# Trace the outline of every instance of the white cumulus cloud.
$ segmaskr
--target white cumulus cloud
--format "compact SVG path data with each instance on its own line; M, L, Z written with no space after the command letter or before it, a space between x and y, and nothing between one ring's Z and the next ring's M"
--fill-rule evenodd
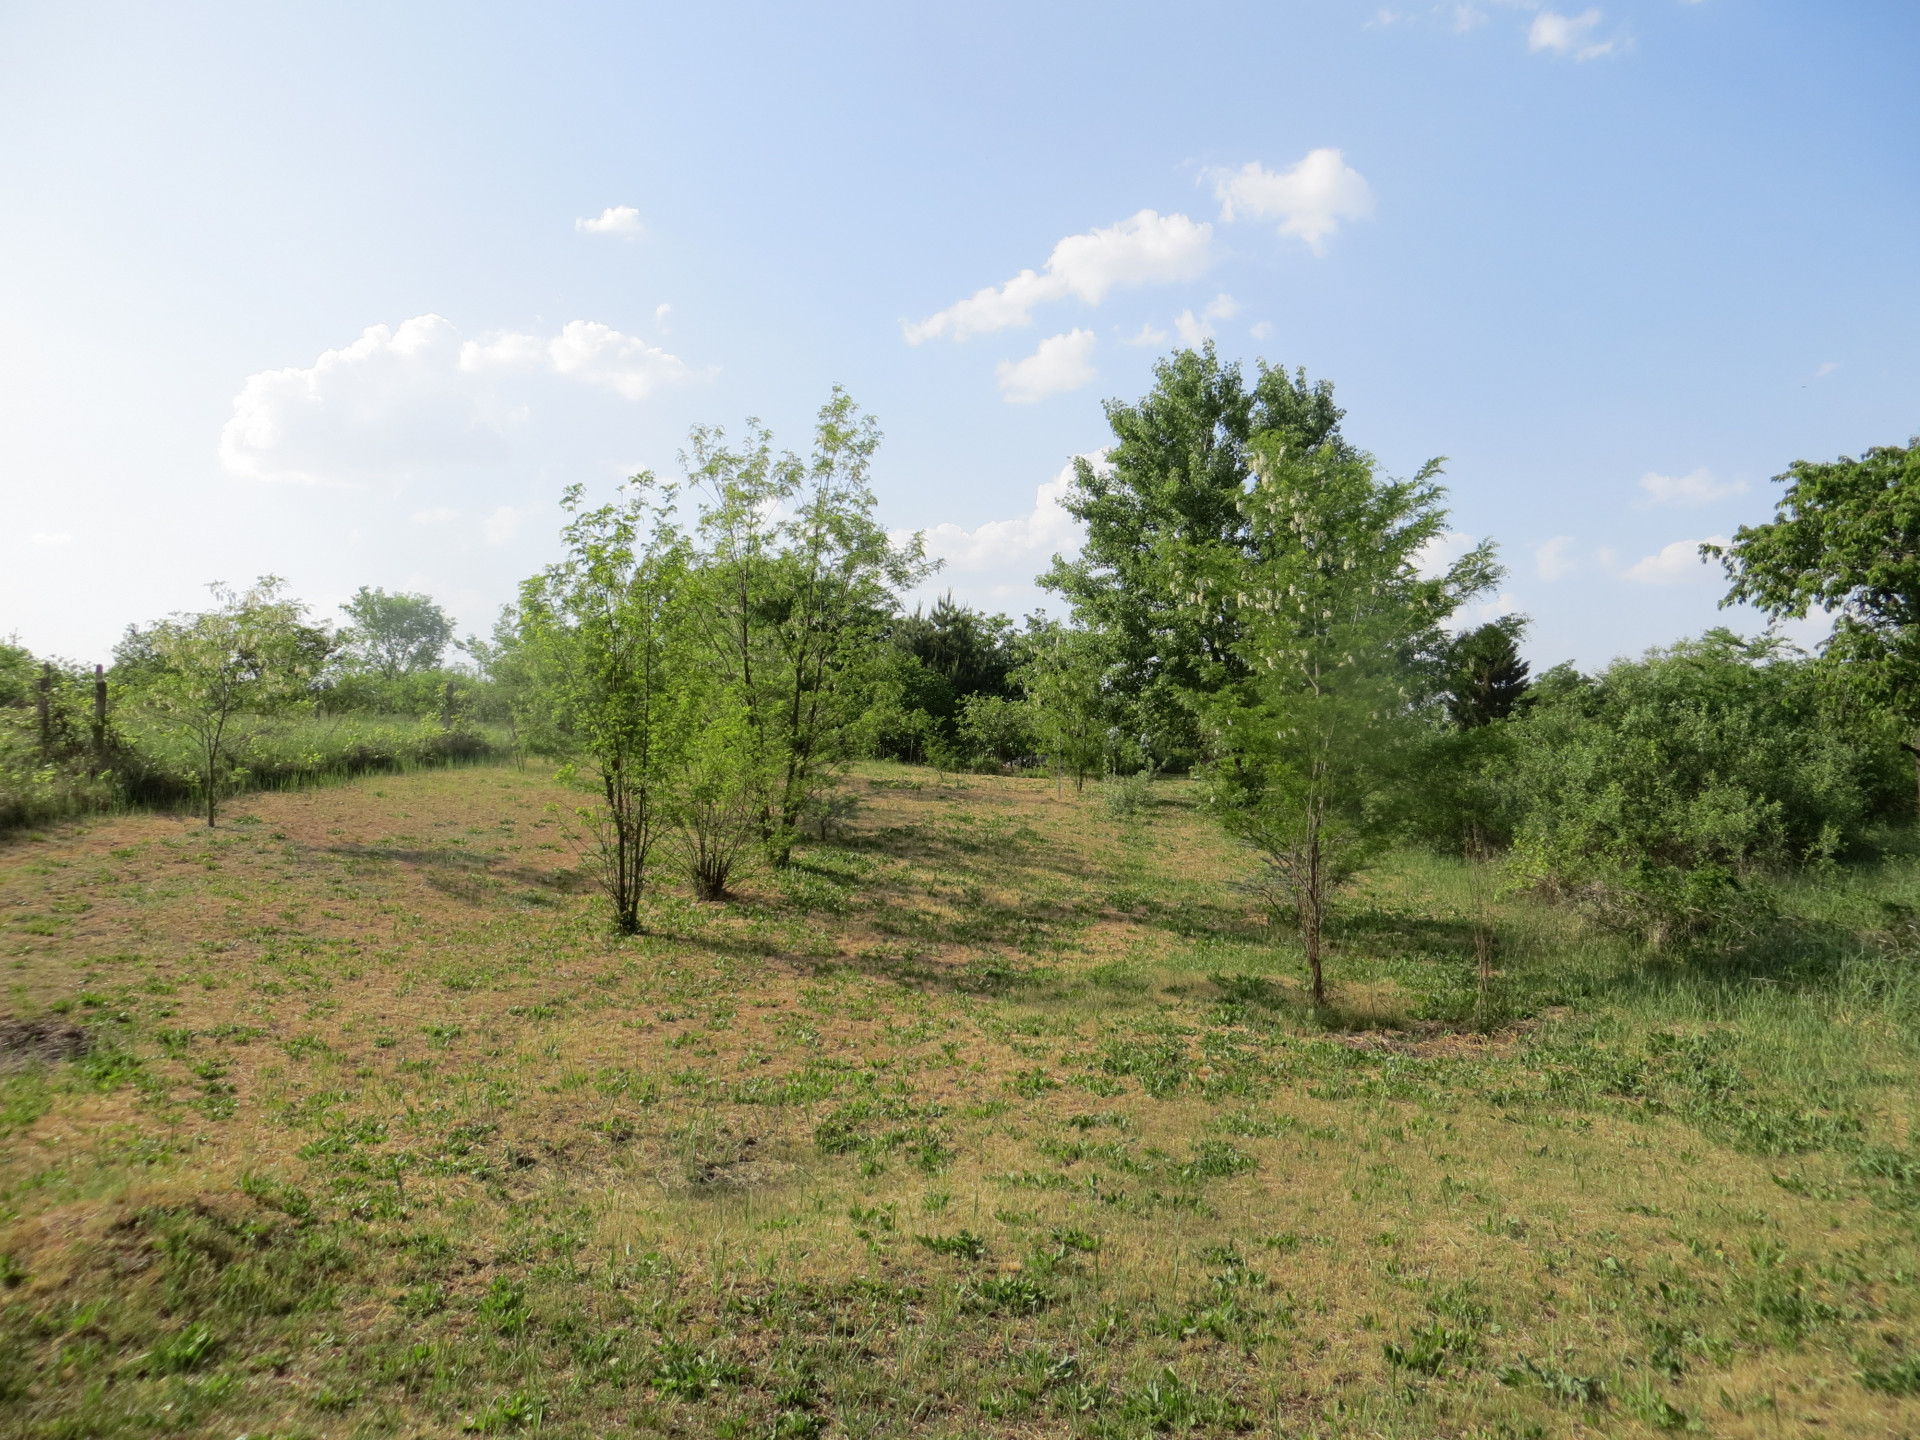
M1701 540L1680 540L1667 545L1656 554L1645 557L1629 568L1623 576L1628 580L1646 584L1667 585L1702 581L1712 577L1698 551L1702 544L1726 545L1727 537L1715 535Z
M1323 254L1327 237L1336 232L1342 220L1368 218L1374 211L1374 198L1367 180L1346 164L1340 149L1318 147L1286 171L1270 171L1257 162L1249 162L1237 170L1215 169L1208 172L1222 207L1221 218L1230 223L1243 216L1261 220L1280 220L1279 233L1301 239L1317 254Z
M1125 221L1058 241L1043 271L1026 269L1000 286L987 287L926 319L905 325L905 336L912 345L939 338L961 339L1030 323L1035 307L1069 298L1096 305L1114 288L1150 283L1171 283L1197 279L1212 263L1212 228L1178 213L1164 216L1145 208Z
M44 548L57 548L66 546L72 542L73 536L67 532L34 532L30 538L34 546Z
M219 451L224 469L241 478L332 483L403 479L424 469L495 462L505 457L509 432L529 416L529 408L502 385L514 377L538 373L604 388L630 399L641 399L660 384L688 376L688 367L676 357L596 322L572 321L551 339L508 332L470 342L444 317L428 313L395 326L371 325L350 345L323 351L312 364L258 372L244 382L220 438Z
M688 367L678 357L598 322L576 320L568 323L547 346L547 356L556 374L610 389L628 399L643 399L661 384L685 377Z
M1681 476L1668 476L1650 471L1641 477L1638 485L1646 497L1642 505L1693 507L1746 492L1745 481L1737 479L1725 480L1717 479L1709 470L1702 468Z
M1603 17L1601 9L1591 8L1575 17L1544 9L1535 16L1529 28L1528 40L1530 50L1567 54L1580 61L1612 56L1620 52L1623 43L1615 39L1600 41L1593 36Z
M321 352L312 365L263 371L248 377L233 403L233 414L222 431L218 453L227 472L245 478L318 482L402 476L429 464L481 463L498 458L505 450L504 423L492 398L461 377L461 340L453 324L436 314L412 317L395 328L371 325L350 345Z
M1016 362L1001 362L996 371L998 384L1008 401L1015 403L1032 403L1054 394L1072 391L1092 382L1098 375L1089 359L1096 343L1094 332L1084 329L1075 330L1042 340L1034 354Z
M638 238L646 232L638 210L629 206L607 207L598 217L575 219L576 232L611 235L621 238L630 239Z
M945 561L948 571L970 574L1007 569L1027 574L1056 554L1076 554L1084 536L1082 525L1061 506L1076 473L1071 462L1053 479L1037 486L1033 510L1014 518L986 522L971 531L949 521L924 532L928 555ZM1103 459L1104 452L1093 452L1083 457L1097 465Z

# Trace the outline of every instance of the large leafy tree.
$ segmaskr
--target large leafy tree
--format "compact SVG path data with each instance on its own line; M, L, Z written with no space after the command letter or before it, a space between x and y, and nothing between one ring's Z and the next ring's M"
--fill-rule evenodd
M612 906L616 930L630 935L639 929L639 907L655 845L676 819L674 790L692 716L680 698L690 667L687 607L690 578L689 545L670 523L671 496L644 473L630 481L620 502L584 511L578 485L568 490L563 503L574 516L564 530L566 556L520 587L518 660L532 678L521 697L537 727L585 755L599 800L577 812L594 838L600 882Z
M1147 735L1160 760L1191 753L1196 742L1189 700L1243 674L1238 593L1225 588L1197 606L1181 580L1214 551L1248 555L1257 541L1243 501L1251 479L1255 436L1295 458L1346 455L1331 385L1262 364L1250 384L1236 363L1222 363L1210 342L1201 349L1180 351L1157 364L1152 392L1137 403L1109 401L1105 411L1115 442L1098 462L1081 457L1064 507L1086 525L1087 537L1077 559L1056 561L1040 582L1067 599L1080 623L1103 634L1114 655L1114 699L1138 709L1133 728Z
M1198 556L1192 568L1177 574L1178 589L1205 617L1231 612L1235 623L1228 650L1212 663L1197 702L1211 732L1210 797L1226 825L1260 853L1270 903L1297 921L1316 1004L1324 1004L1323 937L1330 900L1385 839L1395 818L1392 792L1404 783L1445 687L1448 641L1443 624L1465 600L1488 589L1499 578L1490 544L1480 545L1438 575L1423 574L1421 554L1446 528L1436 460L1405 482L1382 477L1371 457L1328 445L1303 449L1273 432L1250 445L1255 481L1237 500L1243 528Z
M1728 546L1702 546L1703 554L1721 560L1732 583L1723 604L1748 602L1774 618L1803 618L1816 608L1834 614L1834 629L1823 650L1836 678L1893 709L1910 731L1904 747L1915 759L1917 788L1920 784L1920 436L1903 446L1874 447L1857 459L1844 456L1832 462L1795 461L1777 480L1787 485L1771 522L1739 529Z

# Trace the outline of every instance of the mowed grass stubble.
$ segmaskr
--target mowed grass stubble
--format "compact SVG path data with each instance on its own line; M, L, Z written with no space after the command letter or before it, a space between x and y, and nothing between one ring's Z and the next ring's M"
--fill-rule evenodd
M1346 902L1332 955L1333 1012L1302 1006L1297 951L1234 886L1249 867L1176 780L1121 794L873 764L848 779L860 810L786 872L755 871L728 904L698 904L672 874L652 892L640 938L611 937L566 819L577 798L531 767L428 772L240 800L217 830L141 815L56 830L0 848L9 1045L0 1079L0 1428L19 1435L625 1433L750 1436L1276 1434L1516 1437L1653 1431L1880 1436L1920 1431L1913 1016L1898 916L1920 886L1897 864L1807 890L1798 931L1736 965L1646 958L1520 895L1493 902L1501 970L1491 997L1475 993L1472 885L1450 861L1401 856Z

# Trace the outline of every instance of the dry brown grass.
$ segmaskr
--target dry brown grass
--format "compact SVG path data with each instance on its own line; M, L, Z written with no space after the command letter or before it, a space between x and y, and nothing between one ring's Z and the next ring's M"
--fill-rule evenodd
M1420 1017L1422 977L1469 966L1418 873L1386 875L1373 892L1388 921L1347 938L1337 1028L1301 1009L1290 956L1230 886L1240 862L1171 781L1137 822L1041 780L974 777L955 783L876 765L851 782L864 804L847 837L805 849L793 873L755 872L726 907L662 886L635 941L608 936L555 807L574 803L532 769L427 773L244 801L218 831L135 815L0 848L10 1012L84 1020L98 1047L81 1061L37 1061L0 1082L10 1378L1 1382L19 1434L448 1434L467 1427L595 1435L631 1426L695 1434L1118 1434L1182 1429L1366 1435L1565 1435L1697 1424L1723 1435L1912 1433L1920 1404L1861 1385L1912 1343L1913 1229L1833 1148L1764 1159L1700 1121L1563 1079L1571 1062L1548 1044L1582 1016L1547 1006L1487 1034ZM1911 1090L1894 1089L1869 1126L1891 1140ZM922 1245L966 1230L985 1247L977 1259Z

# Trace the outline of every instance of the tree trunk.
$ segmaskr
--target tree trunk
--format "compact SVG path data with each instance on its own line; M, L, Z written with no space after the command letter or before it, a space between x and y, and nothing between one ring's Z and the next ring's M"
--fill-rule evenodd
M1466 848L1473 908L1473 939L1476 961L1477 990L1476 1003L1476 1020L1484 1024L1492 977L1492 934L1486 917L1486 877L1489 860L1489 849L1477 823L1469 825Z
M1907 746L1914 759L1916 776L1916 790L1917 818L1920 818L1920 731L1916 731L1914 738L1915 743Z
M1318 824L1310 825L1306 861L1306 877L1301 914L1303 945L1310 971L1312 1000L1316 1009L1324 1007L1326 1002L1322 961L1322 941L1324 884L1323 863Z

